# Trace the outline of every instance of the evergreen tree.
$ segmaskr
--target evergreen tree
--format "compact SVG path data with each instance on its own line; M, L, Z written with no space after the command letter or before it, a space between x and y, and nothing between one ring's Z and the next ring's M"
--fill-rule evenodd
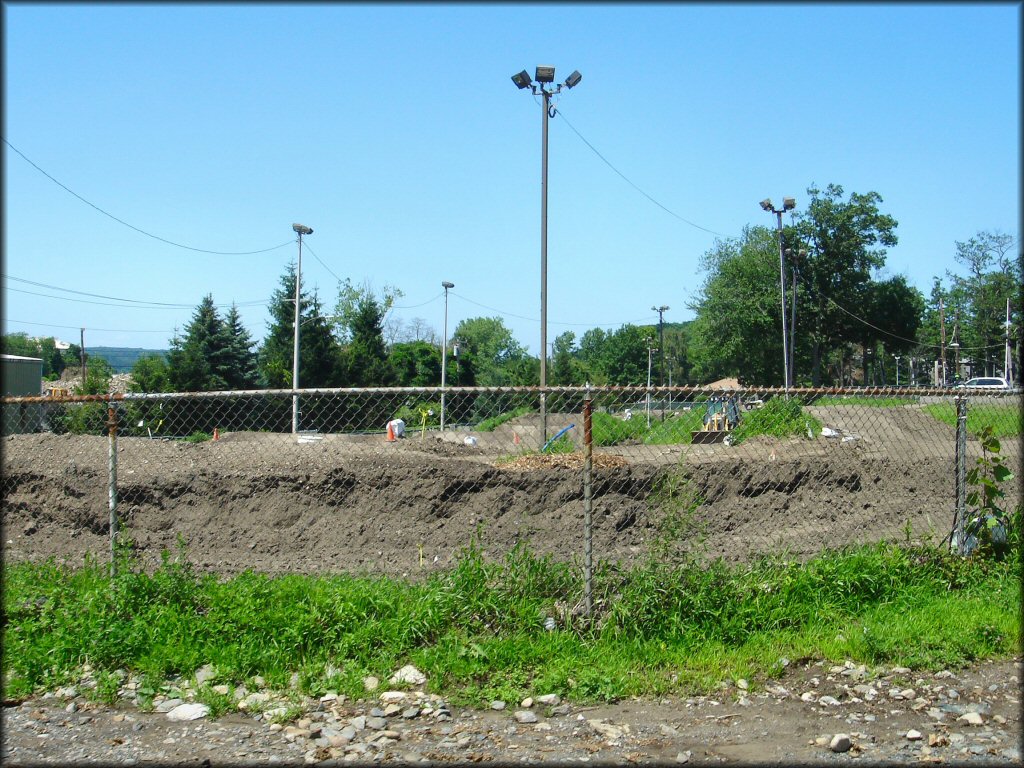
M224 365L222 374L230 389L252 389L257 386L258 378L255 353L253 349L255 343L242 323L237 306L233 303L223 322Z
M396 374L389 361L383 335L384 312L381 306L373 296L365 295L358 301L355 313L351 321L351 342L348 347L349 367L349 377L354 386L375 387L392 386L396 379Z
M193 313L192 319L186 328L184 337L175 336L172 340L168 358L168 380L173 390L184 392L216 391L228 388L228 384L223 375L225 364L225 336L222 321L213 302L212 295L207 294Z
M280 287L272 293L269 309L271 317L267 334L257 356L258 379L264 387L285 389L291 387L294 349L294 302L296 278L294 265L289 265L281 279ZM315 293L312 297L303 290L301 298L299 380L299 388L332 387L343 386L345 382L339 347L331 332L328 320L324 318L319 298Z

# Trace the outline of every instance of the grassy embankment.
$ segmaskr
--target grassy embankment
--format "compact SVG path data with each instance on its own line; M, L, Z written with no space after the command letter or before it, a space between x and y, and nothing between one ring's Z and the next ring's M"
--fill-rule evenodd
M120 669L142 678L141 694L151 697L174 675L189 675L206 662L217 667L215 682L238 686L259 675L283 690L293 672L299 675L299 691L315 696L331 690L359 698L365 674L383 679L408 662L428 674L430 688L461 704L482 705L495 698L517 701L528 695L554 691L578 701L709 691L720 681L747 678L754 684L780 672L780 659L820 658L937 669L1020 651L1020 538L1015 530L1013 553L1007 561L953 558L940 550L887 544L826 553L803 565L772 558L744 566L655 558L628 573L601 564L595 578L596 620L566 619L564 608L582 601L583 586L579 567L536 557L519 547L497 563L485 560L477 544L465 550L453 570L418 583L341 575L272 577L250 572L226 579L195 573L179 553L150 574L126 560L112 579L105 564L90 562L76 568L47 564L4 565L4 696L14 698L72 682L87 662L98 672L97 699L116 697ZM199 696L219 712L232 707L232 698L203 687ZM547 616L559 617L555 631L543 628Z

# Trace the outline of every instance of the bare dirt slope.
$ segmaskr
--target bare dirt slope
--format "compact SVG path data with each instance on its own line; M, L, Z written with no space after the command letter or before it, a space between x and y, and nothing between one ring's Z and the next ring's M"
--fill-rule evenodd
M370 572L417 577L448 566L477 533L487 554L500 557L522 540L536 552L567 560L583 557L582 455L521 458L539 425L526 418L491 432L412 433L392 444L381 437L327 435L299 444L291 434L233 433L204 444L120 437L117 456L118 510L126 533L150 562L183 538L190 559L201 568L230 573L250 568L270 572ZM628 563L647 555L667 515L679 515L693 500L700 503L685 531L684 546L702 555L742 559L759 552L788 552L797 557L849 543L905 537L941 539L950 529L953 506L953 430L917 410L891 409L883 420L878 409L825 410L818 416L844 439L758 438L739 445L623 446L596 449L593 497L594 559ZM4 556L10 560L55 557L78 563L86 552L108 553L108 439L99 437L38 434L9 436L3 439L3 492ZM552 417L552 432L574 417ZM568 433L578 442L579 428Z

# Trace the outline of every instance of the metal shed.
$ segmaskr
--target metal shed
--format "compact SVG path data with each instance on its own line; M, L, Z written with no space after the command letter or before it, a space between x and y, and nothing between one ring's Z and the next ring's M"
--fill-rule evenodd
M2 396L42 396L42 375L43 359L3 354L0 358L0 380L2 380ZM0 426L3 434L34 432L41 431L44 413L42 404L32 404L4 404Z

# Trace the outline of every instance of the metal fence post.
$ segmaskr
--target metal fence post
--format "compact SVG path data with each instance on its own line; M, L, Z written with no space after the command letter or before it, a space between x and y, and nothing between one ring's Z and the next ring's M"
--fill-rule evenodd
M592 524L592 398L588 382L584 400L584 471L583 475L584 497L584 565L585 589L585 606L588 619L592 618L593 604Z
M955 475L955 500L954 527L951 537L951 551L955 553L962 553L964 545L964 534L966 510L966 453L967 431L967 415L968 405L966 395L959 394L955 397L956 413Z
M114 405L111 401L108 406L109 451L108 474L109 531L110 541L110 572L112 577L116 575L117 562L116 547L116 542L118 530L117 507L117 420Z

